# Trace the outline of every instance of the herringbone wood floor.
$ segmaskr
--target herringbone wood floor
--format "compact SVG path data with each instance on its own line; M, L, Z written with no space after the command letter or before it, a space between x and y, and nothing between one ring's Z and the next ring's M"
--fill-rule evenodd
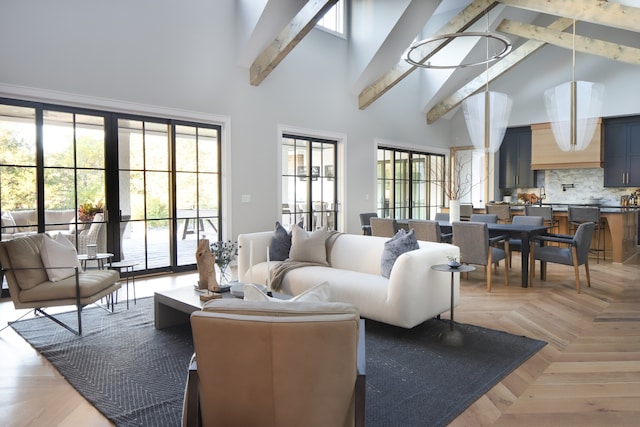
M549 344L472 405L450 425L460 426L640 426L640 255L623 265L591 261L591 289L586 287L582 268L583 290L580 295L575 292L572 268L550 264L546 283L535 279L533 288L524 289L519 286L519 271L510 270L511 285L507 288L503 285L503 268L494 277L492 292L487 294L482 266L461 283L461 301L455 312L456 320L544 340ZM111 424L88 403L41 357L9 327L0 334L0 426L103 426ZM140 280L137 284L138 296L152 294L156 289L193 284L193 274ZM11 320L22 314L14 311L10 302L1 302L0 319Z

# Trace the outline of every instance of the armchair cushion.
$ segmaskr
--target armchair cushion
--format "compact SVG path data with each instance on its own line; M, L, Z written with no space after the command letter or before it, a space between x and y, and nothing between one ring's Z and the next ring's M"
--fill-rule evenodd
M11 262L11 266L15 269L14 273L21 290L27 290L35 287L39 284L48 280L48 276L41 259L40 253L40 249L36 240L22 238L24 239L17 239L5 242L6 248Z
M403 228L396 233L394 237L384 243L384 249L381 258L381 275L388 278L390 277L392 268L399 256L408 251L419 249L419 245L415 235L415 231L413 228L407 233Z
M292 243L289 255L289 259L293 261L310 262L328 265L327 258L326 242L327 234L326 228L322 228L312 232L308 233L299 226L295 224L292 229Z
M56 282L74 275L76 267L80 267L76 250L72 243L64 236L58 234L55 240L47 235L43 238L41 249L41 255L42 261L48 275L49 281Z

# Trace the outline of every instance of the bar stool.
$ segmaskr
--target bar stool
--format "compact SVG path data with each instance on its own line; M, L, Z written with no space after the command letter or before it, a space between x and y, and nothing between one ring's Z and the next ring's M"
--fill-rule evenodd
M498 219L498 223L512 223L512 218L509 204L489 204L486 206L487 210L487 214L496 214Z
M600 240L605 228L605 223L601 216L600 207L586 207L568 206L568 218L570 233L574 234L580 224L587 222L592 222L596 225L594 229L595 237L596 247L591 249L597 253L597 263L599 263L600 252L603 252L603 259L605 259L606 249L606 239L603 239L602 249L601 247Z
M554 233L559 233L559 220L553 218L553 212L551 206L541 206L525 205L525 216L539 216L543 217L544 221L544 225L551 227Z

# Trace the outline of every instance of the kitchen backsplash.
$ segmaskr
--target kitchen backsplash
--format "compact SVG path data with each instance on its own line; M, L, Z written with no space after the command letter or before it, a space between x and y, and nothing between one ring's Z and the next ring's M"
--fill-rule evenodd
M539 196L541 186L545 186L546 198L543 203L582 204L597 204L615 206L620 206L621 196L631 194L637 188L607 188L603 187L604 177L604 168L592 168L590 169L563 169L538 171L537 180L539 187L518 189L512 193L514 201L518 193L534 193ZM563 192L563 183L566 188Z

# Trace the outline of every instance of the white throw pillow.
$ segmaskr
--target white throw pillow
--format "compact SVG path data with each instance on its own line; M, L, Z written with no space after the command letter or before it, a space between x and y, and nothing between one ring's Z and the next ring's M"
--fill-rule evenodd
M289 255L289 260L295 261L319 263L320 264L328 264L327 260L326 245L327 232L326 228L322 228L310 233L308 233L299 226L295 224L292 229L292 243Z
M325 281L311 288L292 298L286 300L270 297L256 286L252 284L244 284L244 300L251 301L266 301L289 302L328 302L330 297L330 288L328 282Z
M43 264L46 269L50 282L56 282L72 276L76 273L74 267L79 265L76 249L64 236L57 241L45 234L40 251ZM69 268L59 268L61 267L71 267Z

